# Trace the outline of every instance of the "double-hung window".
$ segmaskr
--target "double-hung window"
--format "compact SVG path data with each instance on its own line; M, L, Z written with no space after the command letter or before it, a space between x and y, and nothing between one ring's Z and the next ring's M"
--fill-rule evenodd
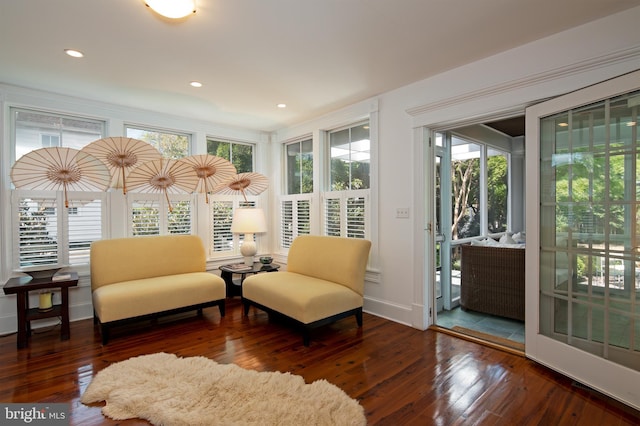
M189 194L171 194L167 195L159 193L137 193L131 190L127 195L129 214L129 236L140 236L176 234L193 234L193 217L194 209L193 196ZM176 159L184 158L190 154L190 147L191 135L182 133L162 131L156 129L127 126L126 131L127 137L143 140L149 143L159 150L163 158Z
M249 195L247 201L238 196L216 195L210 198L209 209L210 253L212 257L236 256L240 254L240 248L244 235L232 234L231 228L234 209L241 207L257 207L257 199ZM254 171L254 144L207 138L207 153L230 161L239 173L248 173ZM256 234L255 238L258 248L260 245L260 236Z
M12 261L14 268L28 268L45 267L49 265L79 265L88 263L90 242L103 238L106 193L80 192L68 192L69 205L67 209L61 192L12 189L11 206L13 240L14 247ZM11 119L13 158L17 160L29 152L37 149L58 146L79 149L98 139L104 137L106 125L104 121L20 108L10 108Z
M311 211L312 195L314 187L313 182L313 142L311 138L305 138L286 144L284 148L286 176L286 194L281 197L280 206L281 220L280 247L287 250L296 236L310 233L311 225Z
M369 238L370 207L370 164L371 154L369 123L365 122L328 132L328 143L330 166L328 191L323 193L323 235L338 236L352 238Z

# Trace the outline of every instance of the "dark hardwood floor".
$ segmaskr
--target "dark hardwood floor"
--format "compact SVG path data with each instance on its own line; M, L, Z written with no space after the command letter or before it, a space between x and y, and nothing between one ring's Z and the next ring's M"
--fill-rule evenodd
M28 348L16 350L16 335L0 337L0 402L69 402L72 425L126 425L149 424L140 420L114 421L102 416L99 405L89 407L78 402L81 394L96 373L110 364L134 356L166 351L181 356L205 356L221 363L234 363L242 367L262 371L288 371L303 376L307 382L325 379L341 388L364 406L369 424L396 425L640 425L640 413L574 384L568 379L522 357L431 330L421 331L370 315L364 314L364 326L359 330L353 317L315 331L309 348L303 347L301 335L280 321L269 322L266 313L252 309L248 317L243 317L239 300L227 300L227 316L221 320L217 308L206 309L203 317L197 317L192 313L160 320L155 324L143 323L123 329L115 329L108 345L102 346L98 330L90 320L72 322L70 341L59 341L59 328L35 333Z

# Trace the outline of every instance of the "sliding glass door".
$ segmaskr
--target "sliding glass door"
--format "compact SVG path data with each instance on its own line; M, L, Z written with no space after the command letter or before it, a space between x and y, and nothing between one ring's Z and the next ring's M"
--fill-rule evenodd
M638 131L638 116L640 112L640 71L531 107L527 110L526 151L527 175L527 285L526 348L527 356L635 407L640 408L640 208L640 137Z

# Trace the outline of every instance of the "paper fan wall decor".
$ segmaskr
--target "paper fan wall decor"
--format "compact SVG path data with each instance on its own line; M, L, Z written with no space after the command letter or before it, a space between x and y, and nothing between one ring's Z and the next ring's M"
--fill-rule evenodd
M111 180L111 175L106 165L99 159L83 151L65 147L46 147L29 152L16 161L11 170L10 176L13 183L17 188L35 190L64 190L65 207L70 207L67 195L67 191L103 191L107 189Z
M238 173L234 165L226 159L208 154L193 155L180 160L191 164L199 178L199 182L195 191L205 194L206 203L209 203L209 194L219 185L229 181Z
M95 141L82 148L81 151L89 153L104 162L109 169L112 177L111 184L111 188L122 188L124 194L127 194L127 185L126 178L129 172L139 165L148 161L158 160L162 157L161 153L153 146L147 142L137 139L125 137L106 137Z
M173 211L169 198L169 194L190 193L194 192L199 182L199 178L191 164L180 160L169 159L161 158L162 159L145 162L133 169L128 176L128 182L129 190L133 192L154 193L163 193L169 206L169 211Z
M264 175L253 172L239 173L233 178L231 180L219 185L213 192L217 194L238 195L242 194L246 202L246 194L258 195L267 189L268 185L268 180Z

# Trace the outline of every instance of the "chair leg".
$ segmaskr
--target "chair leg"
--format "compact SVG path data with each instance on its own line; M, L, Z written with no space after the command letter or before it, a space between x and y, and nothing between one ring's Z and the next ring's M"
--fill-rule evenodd
M225 303L225 301L223 300L218 304L219 308L221 317L224 317L226 312Z
M101 323L102 346L107 345L109 338L109 327L106 325Z
M305 347L309 347L310 345L310 329L306 327L304 327L303 332L303 344Z
M363 323L363 313L362 308L359 308L355 313L357 324L360 327L362 327Z
M249 311L251 303L248 300L244 299L243 298L244 312L244 316L248 316Z

